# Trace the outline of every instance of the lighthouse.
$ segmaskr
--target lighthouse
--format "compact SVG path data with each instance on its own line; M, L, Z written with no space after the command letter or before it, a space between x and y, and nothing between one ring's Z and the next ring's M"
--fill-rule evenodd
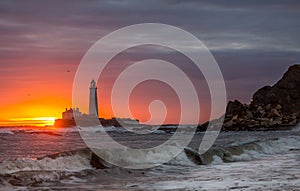
M90 88L89 105L89 115L95 117L99 118L98 117L98 109L97 92L97 88L96 83L93 79L90 83Z

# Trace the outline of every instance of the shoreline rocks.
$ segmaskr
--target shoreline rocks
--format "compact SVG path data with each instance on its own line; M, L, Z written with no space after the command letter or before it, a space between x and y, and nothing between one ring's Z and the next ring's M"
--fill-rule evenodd
M278 130L291 128L299 123L300 115L300 65L292 65L278 82L273 86L265 86L254 93L252 102L249 104L243 104L237 100L231 101L227 104L227 106L222 130L226 131L245 130Z

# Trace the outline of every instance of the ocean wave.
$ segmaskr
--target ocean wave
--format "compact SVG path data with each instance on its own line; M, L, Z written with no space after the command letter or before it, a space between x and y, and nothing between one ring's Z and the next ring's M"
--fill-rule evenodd
M24 186L35 185L39 183L52 182L58 182L65 178L72 176L83 176L84 171L94 169L93 165L91 163L92 156L91 152L87 149L81 149L81 150L59 153L51 155L46 156L41 158L18 158L14 160L7 160L0 163L0 184L1 190L7 190L3 188L7 188L9 190L18 190Z
M290 137L285 137L268 140L260 141L255 141L239 145L231 146L223 148L217 148L211 149L204 153L205 154L200 154L195 150L191 148L185 148L184 152L187 157L191 161L195 164L200 165L215 164L219 164L229 162L244 161L256 159L266 155L283 153L291 151L300 150L300 137L296 136L288 136Z
M0 129L0 134L9 134L13 135L15 133L11 130L7 129Z
M0 175L9 174L17 172L26 171L68 171L72 172L79 171L86 169L90 169L93 167L90 163L91 158L90 153L86 151L81 152L67 153L54 155L50 155L42 158L18 158L14 160L7 160L3 161L0 165Z
M82 177L95 173L103 174L105 171L100 170L100 173L95 169L104 169L104 168L113 174L121 174L125 176L128 172L124 171L120 168L110 165L104 162L88 148L58 153L39 158L18 158L14 160L7 160L0 163L0 185L3 186L7 185L20 186L35 184L42 182L54 182L69 181L70 177L74 177L80 181ZM194 168L199 165L217 165L230 162L243 161L247 161L270 155L298 150L300 149L300 136L289 136L280 138L261 141L255 141L238 145L230 146L222 148L213 148L202 154L191 148L185 148L184 151L170 161L161 166L153 169L169 169L173 170L175 166L180 166L180 168ZM155 161L160 161L170 154L170 150L163 153L149 153L146 155L143 153L135 158L127 158L138 164L144 160Z
M225 162L230 162L251 160L267 154L273 154L282 153L294 150L300 150L300 137L294 136L280 138L262 141L256 141L239 145L231 146L223 148L216 148L208 150L205 154L200 154L195 150L191 148L185 148L183 152L167 163L170 165L189 165L187 166L196 165L219 164ZM46 156L41 158L18 158L14 160L6 160L0 163L0 175L26 171L55 171L78 172L87 169L98 168L108 168L112 166L106 163L89 149L85 148L72 151L64 152ZM139 162L143 163L146 161L153 163L158 163L165 160L171 152L167 151L164 153L140 153L136 153L137 157L133 158L126 157L129 162L138 164ZM174 149L177 149L174 145Z

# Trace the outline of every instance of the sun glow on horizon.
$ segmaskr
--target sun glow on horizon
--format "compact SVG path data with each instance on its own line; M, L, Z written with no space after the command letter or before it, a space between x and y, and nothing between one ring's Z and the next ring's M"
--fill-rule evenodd
M54 124L56 117L31 117L29 118L13 118L8 120L2 121L0 121L0 125L3 126L50 126L54 125Z

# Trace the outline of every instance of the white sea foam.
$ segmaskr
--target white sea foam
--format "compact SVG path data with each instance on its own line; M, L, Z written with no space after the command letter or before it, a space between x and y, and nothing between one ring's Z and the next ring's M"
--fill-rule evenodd
M214 155L216 156L213 156L213 161L210 163L214 165L220 164L223 164L224 163L222 159L218 156Z
M162 178L157 178L149 182L143 182L138 185L139 189L150 190L299 190L300 183L299 180L300 173L299 168L299 161L297 161L297 154L293 153L289 153L282 155L283 154L266 155L261 159L249 161L243 161L236 163L226 163L215 165L207 165L187 170L179 166L171 173L167 174ZM160 176L154 173L158 177Z
M252 144L250 141L251 137L244 143L234 146L240 148L244 148L243 153L239 155L233 155L234 160L238 162L223 163L220 156L213 155L211 165L195 165L184 152L182 153L166 164L150 169L144 170L140 176L134 176L130 174L115 173L116 177L122 178L111 179L112 183L107 188L118 188L121 190L129 189L144 190L248 190L296 190L300 187L299 176L299 159L300 139L293 131L292 136L286 136L284 133L281 138L260 141L262 136L258 137L255 134L253 144L259 146L257 147L246 146ZM100 175L107 174L112 178L113 176L108 168L108 172L98 173L103 170L93 170L81 171L92 168L89 163L90 159L88 154L79 152L74 152L75 154L68 154L54 159L46 158L39 160L26 158L24 159L8 160L0 163L0 177L6 181L13 179L14 182L9 182L14 186L4 185L0 178L0 190L21 190L27 187L15 186L21 183L27 185L29 190L41 185L43 189L47 189L51 190L51 183L54 187L58 185L62 190L95 189L100 189L105 179ZM130 159L138 162L142 159L149 161L158 161L169 155L168 150L164 153L151 153ZM265 132L270 134L272 139L275 132ZM85 177L85 173L93 173ZM20 135L15 132L15 137ZM123 187L128 182L128 187Z
M249 151L251 150L244 150L244 152L242 154L238 155L232 155L233 162L234 161L249 161L259 157L263 155L257 151L253 150Z
M7 129L0 129L0 134L9 134L13 135L15 133L11 130Z
M263 149L263 153L268 154L274 154L279 153L286 152L292 149L300 149L300 137L294 136L290 136L288 137L282 137L278 139L274 140L270 140L259 142L258 143Z
M288 137L283 137L276 139L263 141L257 142L256 143L261 146L262 149L256 150L249 150L245 149L243 153L239 155L233 155L232 158L236 161L249 161L255 159L264 157L266 154L269 155L276 154L285 153L291 150L300 150L300 137L294 136L290 136Z
M5 184L3 185L1 185L1 191L28 191L28 188L24 186L13 186L8 183L1 182Z
M127 130L123 128L111 126L107 127L103 127L103 128L99 126L94 126L96 127L81 127L73 128L80 132L90 133L105 132L103 131L108 132L118 132L122 133L123 132L127 132Z
M54 159L46 157L42 159L38 160L34 158L18 158L15 160L9 160L3 161L0 165L0 174L7 174L16 172L27 171L68 171L73 172L80 171L86 169L90 169L93 167L90 165L90 161L89 156L78 153L75 154L70 156L64 156L58 157Z
M267 155L285 153L292 149L296 150L300 149L300 137L294 136L290 136L288 137L284 137L277 139L268 140L259 142L247 143L247 146L243 145L237 146L242 148L240 149L244 149L241 154L235 154L231 153L232 161L249 161L254 160L265 157ZM138 164L141 161L146 161L155 163L156 162L162 161L171 154L167 151L163 153L148 153L145 156L144 153L134 158L126 158L130 160L130 161ZM166 164L172 165L189 166L198 166L192 161L193 159L186 155L185 152L181 152L180 154ZM212 157L210 164L214 165L219 164L223 164L224 162L220 156L216 154L210 157ZM252 147L249 144L257 145ZM175 145L174 149L177 149ZM205 157L204 155L201 157Z
M170 146L162 152L149 151L145 150L131 150L133 151L125 150L119 150L117 153L115 150L114 154L118 153L118 157L111 155L112 156L106 155L111 158L108 160L113 161L114 161L124 165L125 166L130 165L128 166L134 165L134 168L144 167L149 165L150 166L156 166L164 163L170 161L168 160L172 159L173 153L179 152L178 151L178 147L179 146L175 145L174 146ZM184 161L178 160L181 164L184 164L191 163L191 161L187 159L184 159ZM181 156L186 158L186 156Z
M15 131L27 133L47 133L49 132L57 134L61 134L79 132L87 132L92 133L105 131L108 132L126 132L126 129L112 126L100 128L100 126L94 126L90 127L65 127L61 128L43 127L38 128L22 127L16 127L5 129L0 129L0 133L14 134L12 133Z
M168 162L167 164L173 165L188 166L198 166L190 160L184 152L181 152L180 154L173 159Z

